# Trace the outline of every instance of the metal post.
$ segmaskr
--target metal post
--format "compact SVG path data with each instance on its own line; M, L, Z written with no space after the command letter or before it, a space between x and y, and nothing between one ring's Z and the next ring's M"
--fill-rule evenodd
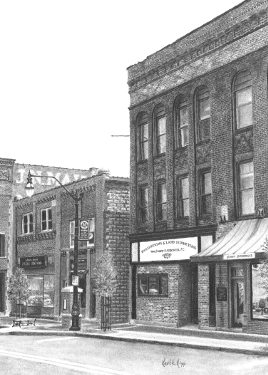
M78 331L80 330L79 321L80 309L78 299L78 286L74 285L73 286L73 295L72 316L72 326L70 327L70 331ZM79 198L75 198L75 223L74 244L74 271L73 275L77 277L78 275L78 227L79 223L78 216L78 208Z

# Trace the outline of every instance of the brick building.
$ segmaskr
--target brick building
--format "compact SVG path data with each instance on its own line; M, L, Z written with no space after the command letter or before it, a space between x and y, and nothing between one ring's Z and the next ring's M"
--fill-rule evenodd
M231 329L238 326L245 332L268 332L268 293L263 284L265 250L263 246L268 235L268 112L267 91L268 57L268 0L247 0L136 64L128 68L130 100L131 162L131 212L130 229L132 273L132 317L140 321L153 321L181 326L187 324L198 323L200 328Z
M40 192L49 189L57 185L56 181L50 177L55 176L60 182L65 184L98 174L98 168L91 168L87 170L77 169L71 169L38 165L16 163L14 159L0 158L0 316L9 314L10 308L6 293L7 279L10 275L12 271L13 257L13 200L22 198L26 196L25 191L26 178L29 170L34 174L41 176L34 179L36 192Z
M14 238L15 257L18 266L23 268L30 282L31 294L28 303L28 315L47 317L57 317L63 313L66 307L63 302L61 294L62 288L71 285L71 277L73 261L74 235L74 223L75 209L73 200L62 187L56 187L47 191L35 194L30 198L24 198L14 203L14 224L16 228ZM96 262L101 255L108 252L112 255L113 263L117 273L116 290L112 298L112 322L126 322L129 318L129 292L128 288L129 280L129 182L128 178L111 177L105 172L99 171L98 175L65 185L72 194L82 194L82 200L79 204L79 219L89 222L90 232L95 235L88 241L79 241L78 269L79 279L79 286L82 290L81 297L81 310L83 317L88 318L99 317L98 303L96 309L96 297L93 289L94 285L93 268Z

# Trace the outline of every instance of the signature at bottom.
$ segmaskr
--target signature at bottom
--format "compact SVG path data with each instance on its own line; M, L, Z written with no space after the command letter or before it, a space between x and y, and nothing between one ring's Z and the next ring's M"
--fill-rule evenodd
M162 366L165 367L173 367L175 366L179 368L184 368L186 364L186 363L182 361L179 359L165 359L165 357L162 361Z

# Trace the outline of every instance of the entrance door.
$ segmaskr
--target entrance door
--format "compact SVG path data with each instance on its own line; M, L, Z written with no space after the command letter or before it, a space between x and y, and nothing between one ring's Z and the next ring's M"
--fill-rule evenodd
M243 321L243 317L245 305L245 295L244 284L244 280L232 280L232 305L233 325L235 327L242 327Z

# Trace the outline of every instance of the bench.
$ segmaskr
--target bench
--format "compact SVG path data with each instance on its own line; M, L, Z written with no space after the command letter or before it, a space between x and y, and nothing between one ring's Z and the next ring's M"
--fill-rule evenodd
M32 319L28 318L15 318L17 319L13 319L13 322L12 327L17 326L21 327L22 326L27 326L31 325L35 326L36 320L36 318Z

